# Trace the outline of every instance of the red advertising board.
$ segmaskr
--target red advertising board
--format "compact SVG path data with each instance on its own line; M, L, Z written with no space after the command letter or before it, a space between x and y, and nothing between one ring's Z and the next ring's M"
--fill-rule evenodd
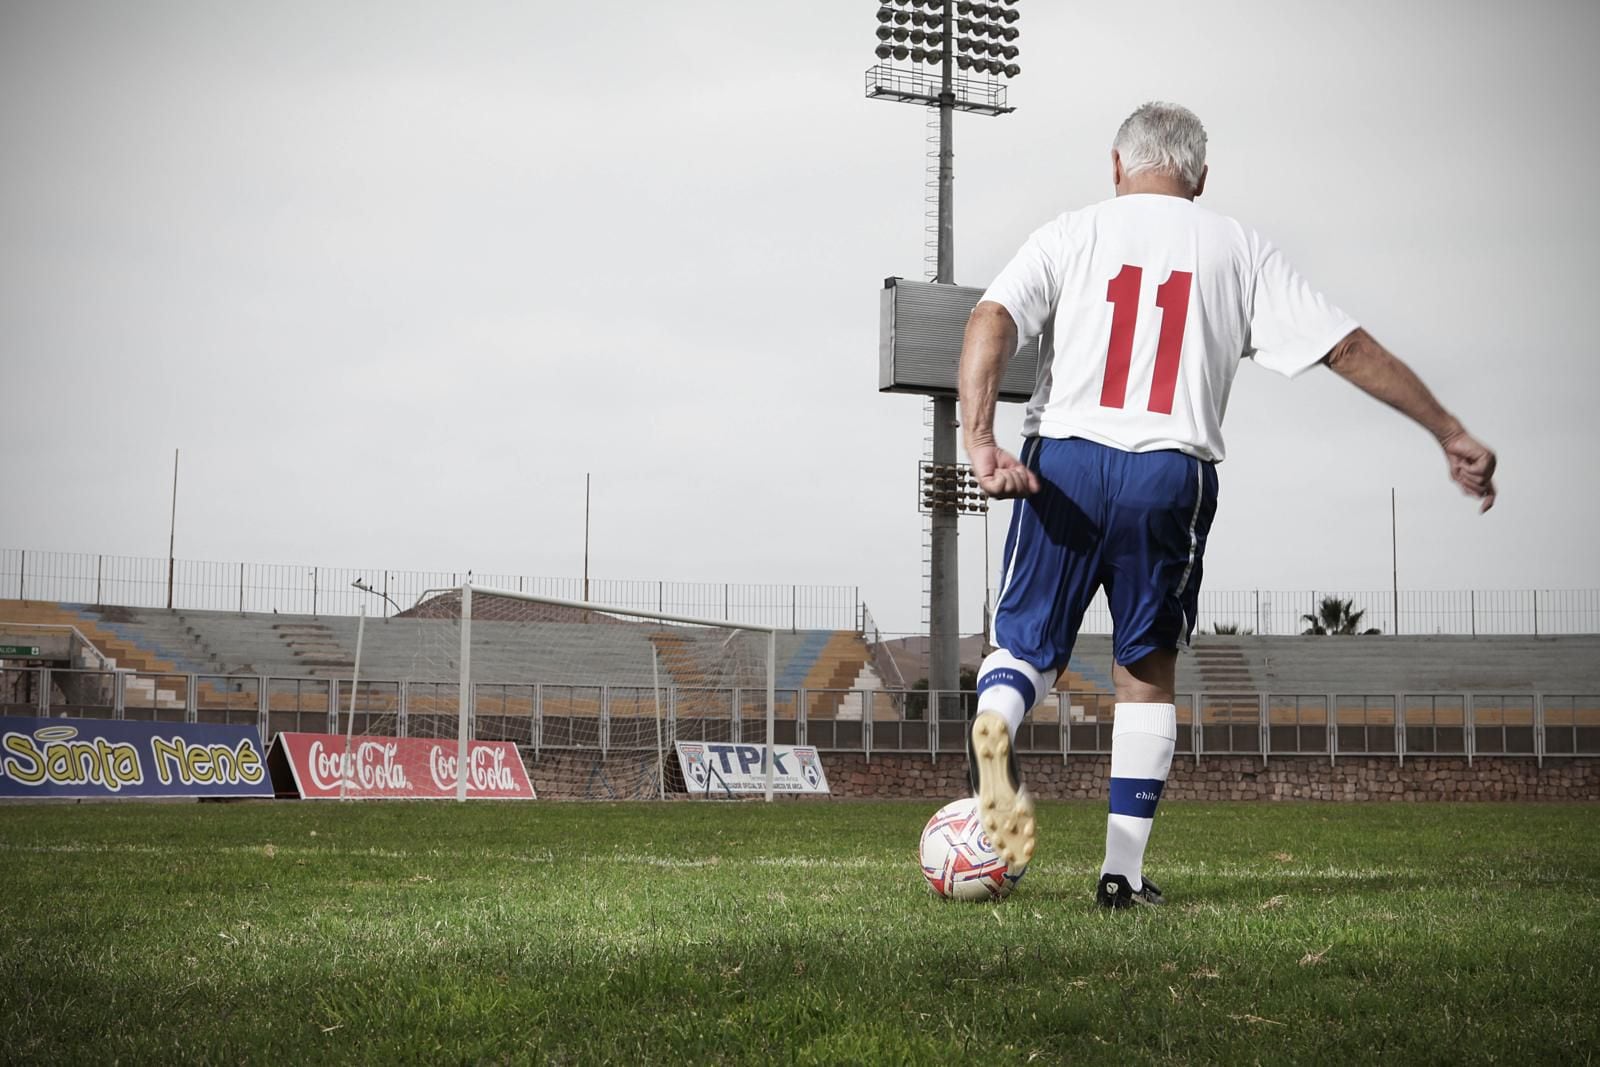
M374 798L453 799L457 796L458 740L365 736L345 737L333 734L307 733L280 733L275 737L269 759L276 784L284 771L292 775L293 788L305 799ZM472 741L468 753L468 799L535 799L535 793L514 743Z

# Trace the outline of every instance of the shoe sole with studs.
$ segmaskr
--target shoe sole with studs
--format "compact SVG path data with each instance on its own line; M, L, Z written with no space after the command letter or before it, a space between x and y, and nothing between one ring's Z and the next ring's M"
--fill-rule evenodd
M1036 846L1036 822L1032 796L1012 775L1011 740L1008 727L1001 715L986 711L975 718L971 730L972 753L978 781L976 792L980 817L992 848L1010 865L1025 866L1031 861Z

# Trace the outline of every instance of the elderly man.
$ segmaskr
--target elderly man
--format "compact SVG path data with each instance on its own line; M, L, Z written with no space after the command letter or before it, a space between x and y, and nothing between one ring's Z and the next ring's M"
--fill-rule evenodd
M1486 510L1494 503L1495 456L1446 411L1411 370L1305 282L1278 250L1245 225L1195 205L1206 181L1204 128L1193 113L1171 103L1142 105L1120 127L1110 156L1115 198L1061 215L1035 231L983 296L966 327L959 382L965 448L980 485L991 497L1015 498L993 624L995 651L981 665L970 752L973 786L990 840L1008 860L1026 862L1035 848L1033 801L1020 780L1012 746L1018 724L1047 692L1070 656L1084 612L1098 589L1105 588L1114 623L1115 709L1106 851L1095 899L1106 908L1162 903L1161 891L1142 874L1145 848L1175 747L1175 655L1194 627L1205 545L1218 498L1215 465L1225 457L1221 425L1234 375L1243 357L1291 378L1320 363L1424 426L1442 446L1451 477ZM1025 414L1023 446L1016 457L996 446L993 412L1004 365L1022 341L1040 337L1039 379Z

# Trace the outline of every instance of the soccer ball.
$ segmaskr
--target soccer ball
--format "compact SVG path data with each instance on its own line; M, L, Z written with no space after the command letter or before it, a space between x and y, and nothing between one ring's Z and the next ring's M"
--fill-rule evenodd
M921 834L920 855L923 873L936 894L947 899L975 901L990 900L997 901L1006 898L1026 871L1026 865L1012 869L992 848L978 813L976 798L968 797L947 804L932 816Z

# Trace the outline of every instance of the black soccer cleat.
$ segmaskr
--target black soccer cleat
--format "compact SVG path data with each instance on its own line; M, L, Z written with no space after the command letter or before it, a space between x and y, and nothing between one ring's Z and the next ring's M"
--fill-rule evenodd
M1107 874L1101 876L1096 888L1096 902L1099 906L1112 909L1126 908L1136 906L1154 906L1164 904L1165 900L1157 886L1146 877L1143 881L1141 889L1137 891L1132 890L1127 879L1123 875Z
M1035 848L1036 826L1033 799L1022 783L1008 727L1003 717L993 712L983 712L976 716L968 732L969 779L978 803L979 815L992 847L1011 867L1024 867L1031 861Z

